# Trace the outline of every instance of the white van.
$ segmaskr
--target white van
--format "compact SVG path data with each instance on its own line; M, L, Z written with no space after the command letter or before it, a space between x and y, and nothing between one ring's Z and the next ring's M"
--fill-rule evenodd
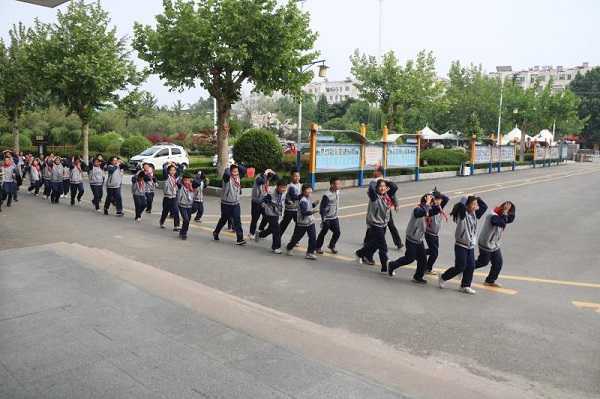
M190 162L189 157L184 148L178 145L167 143L158 143L139 154L131 158L130 158L128 166L131 171L139 170L144 163L152 164L156 170L162 170L163 165L168 162L173 162L186 168L189 166Z

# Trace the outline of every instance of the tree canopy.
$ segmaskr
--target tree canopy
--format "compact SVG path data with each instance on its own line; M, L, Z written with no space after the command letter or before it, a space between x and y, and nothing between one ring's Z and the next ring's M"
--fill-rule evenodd
M583 136L586 141L591 144L600 144L600 67L595 67L585 75L577 74L575 78L570 85L570 89L581 99L581 103L578 116L584 120Z

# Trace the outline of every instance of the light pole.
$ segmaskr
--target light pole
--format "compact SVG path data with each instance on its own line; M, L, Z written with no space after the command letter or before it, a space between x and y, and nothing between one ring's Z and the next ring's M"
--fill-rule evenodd
M497 145L502 145L500 138L501 122L502 115L503 95L503 85L504 81L501 76L501 89L499 107L498 125L497 130Z
M297 141L296 148L297 154L296 167L299 171L301 164L301 158L300 149L302 130L302 112L303 96L303 92L299 102L298 116L297 131ZM327 75L327 72L329 68L325 63L325 60L320 60L304 65L301 69L301 73L305 72L315 65L320 64L319 69L318 76L324 79Z

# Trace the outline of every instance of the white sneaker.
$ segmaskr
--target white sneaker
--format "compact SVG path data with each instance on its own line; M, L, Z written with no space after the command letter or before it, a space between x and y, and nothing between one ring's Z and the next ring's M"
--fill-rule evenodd
M275 254L282 254L282 253L281 249L275 249L271 251Z
M312 254L313 253L309 253L305 255L305 259L312 260L317 260L317 259L316 255Z
M438 285L440 289L441 289L445 288L445 281L443 279L441 274L439 274L438 277Z
M286 251L286 255L289 256L293 256L293 249L288 250L287 248Z
M255 239L255 235L251 234L249 234L248 237L249 240L253 240Z
M477 292L470 287L461 287L460 291L466 294L473 295L477 294L475 293Z

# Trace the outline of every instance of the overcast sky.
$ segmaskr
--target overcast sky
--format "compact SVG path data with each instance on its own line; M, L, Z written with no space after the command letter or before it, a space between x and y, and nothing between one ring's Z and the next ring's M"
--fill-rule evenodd
M600 65L600 0L431 0L427 1L383 0L383 51L394 50L402 61L413 57L421 49L432 50L436 56L439 76L446 76L451 61L456 60L466 63L482 64L485 70L492 71L498 65L510 65L518 69L538 65L553 65L574 66L586 61L593 65ZM330 66L329 80L342 79L350 75L349 55L357 48L362 52L378 55L379 0L306 0L303 7L311 13L313 29L319 32L317 48ZM154 16L162 11L162 0L102 0L103 6L109 10L120 35L132 36L133 21L154 24ZM7 39L9 26L20 21L30 25L36 17L47 22L54 21L56 11L11 0L0 0L0 16L1 36ZM205 93L198 89L181 93L169 91L156 76L146 83L145 88L156 95L160 104L172 105L179 98L185 103L192 103Z

